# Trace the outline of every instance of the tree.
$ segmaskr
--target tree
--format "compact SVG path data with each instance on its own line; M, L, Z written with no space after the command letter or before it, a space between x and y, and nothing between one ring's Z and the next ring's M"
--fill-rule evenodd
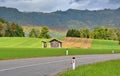
M7 30L6 31L6 36L8 34L8 36L13 37L24 37L24 33L22 27L15 23L13 23L9 25ZM7 33L9 32L10 34Z
M17 28L16 32L15 30L16 36L23 37L24 37L24 33L22 27L17 24L16 25L16 30Z
M11 24L6 21L2 19L0 19L0 37L23 37L24 35L24 33L22 27L15 23L11 23Z
M39 30L35 29L32 29L29 35L29 37L31 37L38 38L39 36Z
M80 29L80 37L83 38L89 38L90 37L90 33L89 29Z
M2 32L3 34L3 25L0 21L0 37L4 36L3 35Z
M35 29L33 28L29 34L29 37L40 38L50 38L50 35L48 34L49 30L48 27L44 26L40 29L42 30Z
M114 30L116 33L118 38L119 44L120 46L120 28L115 28Z
M107 35L109 35L108 41L109 40L117 40L118 38L117 34L114 30L114 28L108 28L108 32Z
M80 32L78 30L74 29L69 29L67 32L66 37L80 37Z
M7 28L8 25L5 23L0 22L0 37L4 37L6 32Z
M118 34L117 33L118 39L118 43L120 46L120 30Z
M120 44L120 36L118 40L119 42L119 46Z
M117 38L117 36L113 29L104 27L98 27L94 29L91 34L91 38L98 39L112 40L116 40Z
M41 28L40 38L48 38L46 39L50 38L50 35L48 34L49 30L48 27L44 26Z

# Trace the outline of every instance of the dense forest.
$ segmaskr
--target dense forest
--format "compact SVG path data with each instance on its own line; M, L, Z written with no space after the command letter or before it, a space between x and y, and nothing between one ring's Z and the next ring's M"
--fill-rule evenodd
M120 27L120 8L116 9L112 9L96 10L92 11L88 10L79 10L71 9L64 11L58 11L49 13L35 12L21 12L16 9L17 8L12 8L0 7L0 17L10 22L17 22L18 24L25 25L37 25L41 26L45 25L51 28L59 28L64 29L73 28L77 29L75 28L87 28L85 27L93 28L98 26L115 27Z

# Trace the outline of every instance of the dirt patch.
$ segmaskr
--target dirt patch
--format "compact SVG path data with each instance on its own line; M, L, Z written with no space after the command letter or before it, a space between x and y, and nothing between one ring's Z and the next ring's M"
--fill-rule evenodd
M91 46L92 39L84 38L78 38L72 37L68 37L64 39L62 43L64 49L65 48L90 48Z

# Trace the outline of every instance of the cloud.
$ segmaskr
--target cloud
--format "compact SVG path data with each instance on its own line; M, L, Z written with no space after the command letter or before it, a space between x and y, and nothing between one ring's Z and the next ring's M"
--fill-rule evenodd
M64 10L69 9L69 2L66 0L5 0L7 1L4 0L5 2L0 1L0 6L4 6L17 8L22 11L38 11L49 12L57 10Z
M110 3L115 4L120 4L120 0L109 0Z
M46 12L50 12L58 10L62 10L64 11L68 9L77 9L82 10L86 9L93 10L97 10L106 8L110 8L114 9L120 7L120 0L0 0L0 6L3 6L16 8L20 10L21 11L31 11Z
M120 6L120 0L77 0L77 2L74 2L70 5L72 5L71 8L76 9L85 10L83 9L95 10L99 10L107 8L114 9L119 8ZM116 3L116 4L115 5L115 3Z
M0 0L0 2L5 2L5 0Z

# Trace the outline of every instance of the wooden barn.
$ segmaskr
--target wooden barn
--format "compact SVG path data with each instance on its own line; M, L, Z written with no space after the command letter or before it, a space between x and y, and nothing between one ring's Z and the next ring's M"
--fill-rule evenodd
M53 48L61 48L62 46L62 42L56 39L54 39L50 41L50 47Z

